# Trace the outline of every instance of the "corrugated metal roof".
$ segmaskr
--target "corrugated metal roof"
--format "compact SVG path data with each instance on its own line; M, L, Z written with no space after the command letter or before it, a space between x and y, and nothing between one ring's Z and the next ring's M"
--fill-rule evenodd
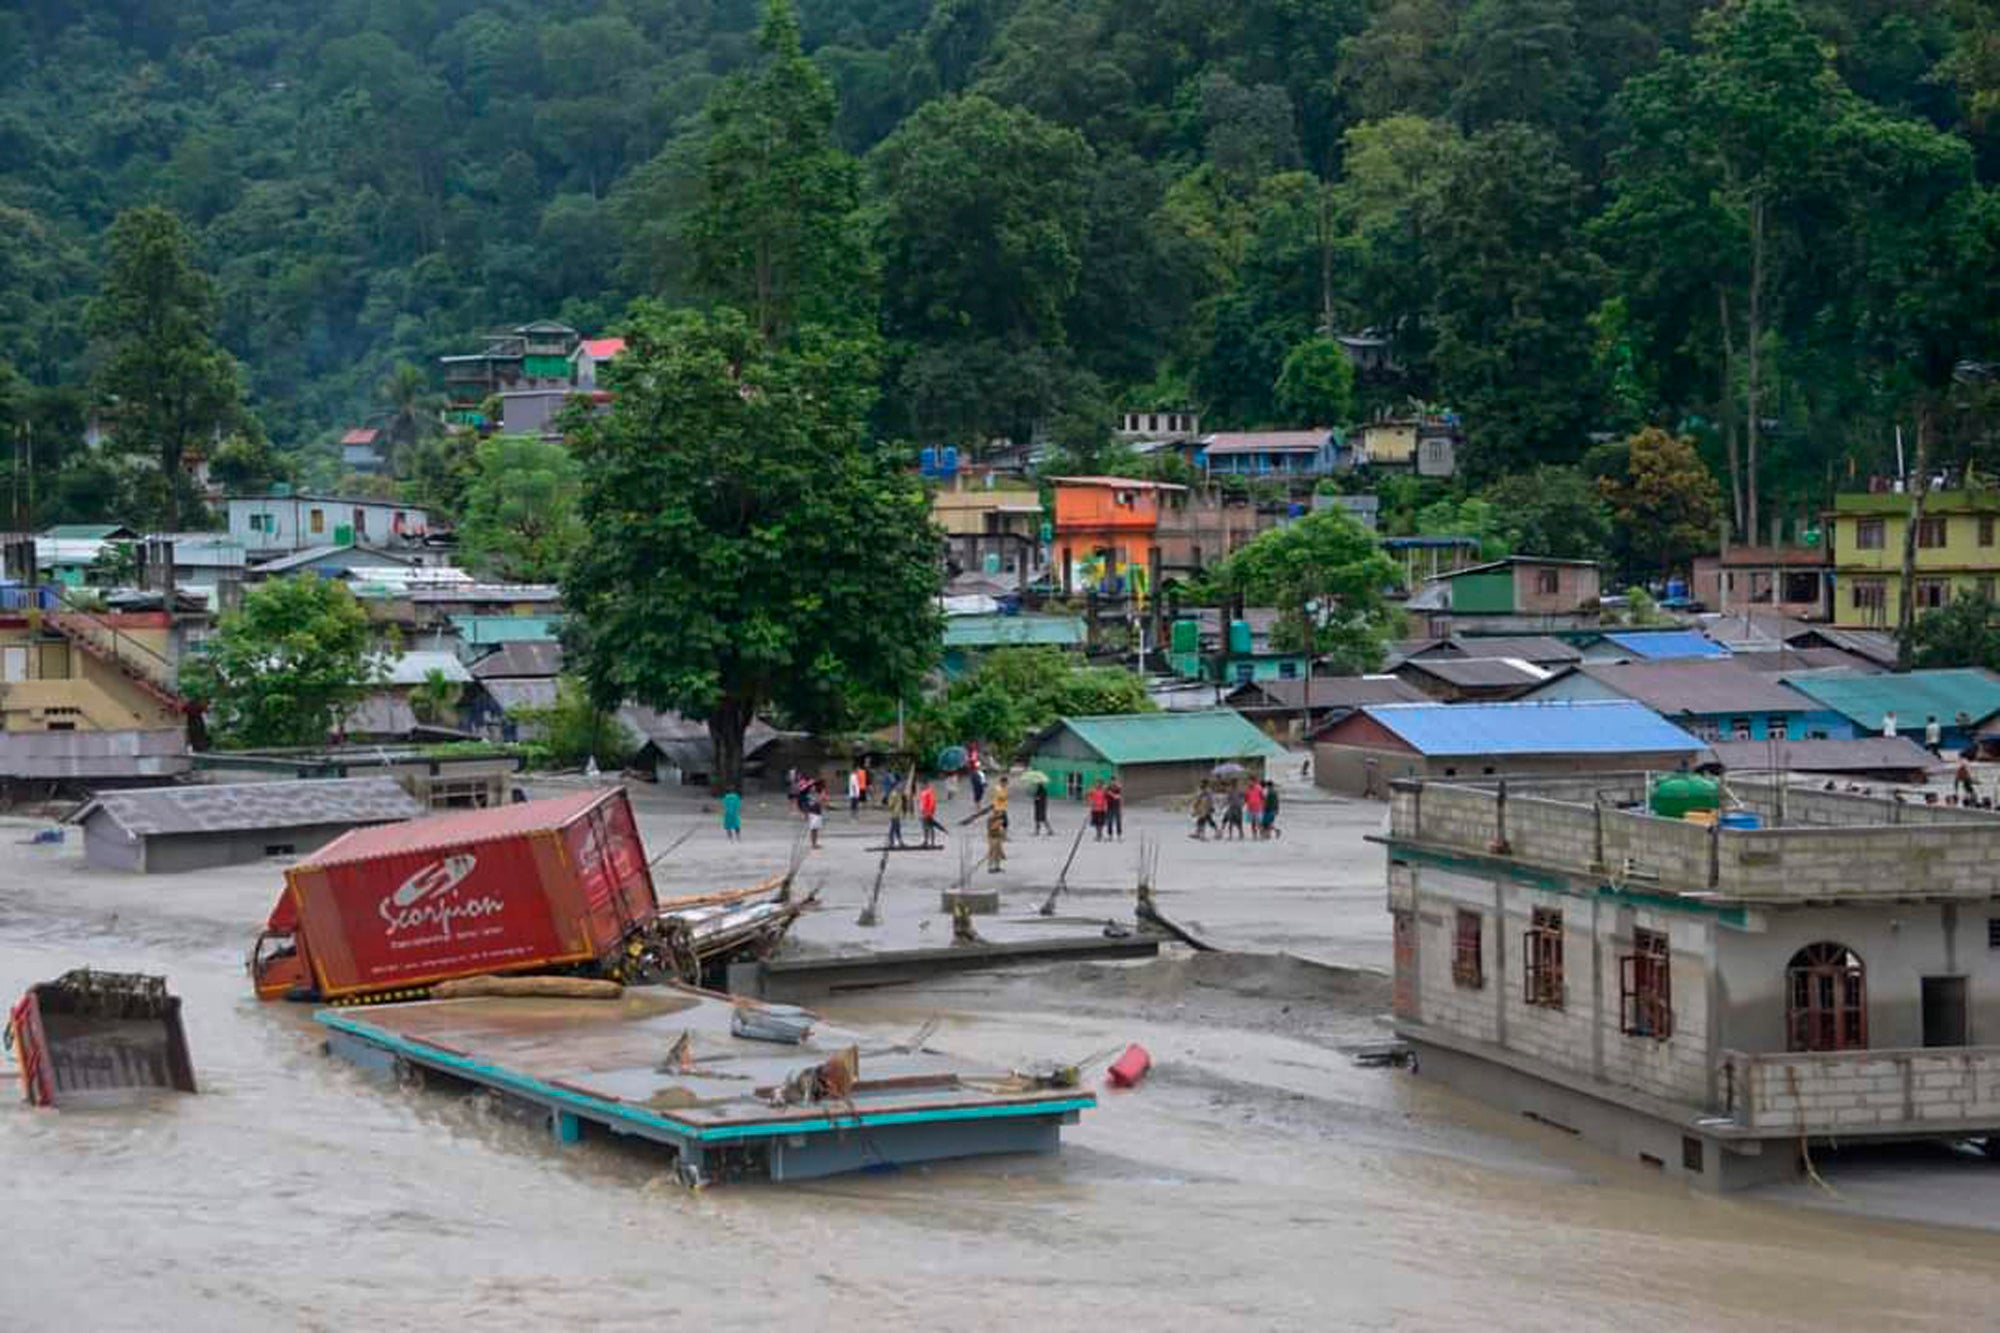
M1822 705L1736 659L1681 659L1655 662L1586 664L1577 669L1614 691L1642 703L1663 715L1685 714L1799 712L1821 709Z
M413 686L423 684L433 672L441 673L446 680L455 683L468 683L474 678L455 654L443 651L425 650L404 653L390 663L387 683L396 686Z
M1212 710L1062 718L1043 738L1065 727L1106 760L1114 765L1200 761L1282 756L1285 752L1236 711Z
M1391 731L1422 754L1434 756L1653 753L1697 753L1705 748L1702 742L1634 700L1375 705L1359 711Z
M1850 739L1767 741L1720 741L1711 747L1724 768L1737 771L1792 771L1826 773L1923 770L1934 764L1934 758L1913 740L1900 736L1892 738L1878 736Z
M377 824L408 820L424 811L392 777L370 777L171 787L99 792L70 819L78 824L99 811L131 837L286 828L345 823Z
M516 641L503 644L495 651L481 657L470 665L470 672L475 679L486 681L495 679L552 677L560 674L563 662L563 650L559 643L551 641Z
M552 677L534 678L503 678L482 680L481 686L503 711L510 713L526 709L547 709L555 706L558 698L558 681Z
M1836 648L1824 647L1802 648L1760 647L1754 650L1734 649L1735 659L1752 670L1778 675L1807 671L1842 671L1860 674L1878 674L1882 668L1868 658Z
M1316 677L1311 681L1310 706L1314 709L1349 709L1372 703L1427 702L1427 695L1394 675L1360 677ZM1274 679L1240 684L1225 697L1232 707L1255 706L1260 695L1274 706L1291 709L1307 707L1306 681L1299 679Z
M1604 639L1622 650L1642 659L1657 660L1680 658L1722 658L1730 655L1728 649L1695 631L1667 630L1655 631L1614 632L1605 634Z
M348 864L384 856L477 844L523 834L563 828L600 803L623 798L622 788L595 788L566 795L478 810L458 811L395 824L350 831L301 861L300 865L325 866Z
M1533 567L1546 566L1571 567L1595 567L1595 562L1589 560L1521 555L1504 557L1500 559L1467 566L1458 570L1441 573L1435 577L1442 580L1450 580L1469 575L1490 573L1496 570L1521 565Z
M1077 646L1085 642L1085 628L1080 618L1060 616L1018 616L974 615L949 617L944 621L943 642L945 648L977 648L1032 645L1053 646Z
M1292 430L1288 431L1232 432L1212 434L1202 441L1203 450L1212 455L1228 455L1264 452L1313 452L1327 445L1331 438L1331 432L1324 430Z
M1548 681L1552 673L1525 661L1500 658L1427 658L1407 660L1397 670L1427 675L1455 686L1469 688L1516 686L1526 688Z
M1540 665L1575 663L1581 660L1581 651L1562 641L1548 636L1505 636L1461 635L1443 640L1417 640L1404 656L1426 659L1444 656L1517 659Z
M1951 726L1961 710L1977 725L2000 711L2000 678L1979 668L1917 671L1904 674L1849 675L1806 674L1781 677L1787 684L1845 716L1867 731L1880 731L1886 712L1895 712L1899 731L1920 731L1930 715Z

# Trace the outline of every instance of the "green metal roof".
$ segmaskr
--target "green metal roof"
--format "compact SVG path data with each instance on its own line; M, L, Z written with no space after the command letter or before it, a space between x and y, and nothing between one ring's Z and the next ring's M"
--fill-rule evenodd
M1064 616L1037 616L974 615L949 617L944 623L943 646L947 649L985 648L1009 646L1081 646L1085 641L1085 628L1081 618Z
M1285 752L1236 711L1220 710L1145 713L1062 718L1045 737L1066 727L1108 762L1116 765L1237 759L1257 757L1281 757Z
M1979 668L1912 671L1904 674L1800 675L1783 677L1783 683L1845 716L1867 731L1880 731L1885 712L1895 711L1899 730L1920 730L1931 715L1949 727L1962 710L1976 726L2000 710L2000 678Z
M105 523L54 524L43 536L59 540L109 540L114 534L131 531L122 525Z
M475 645L502 644L512 642L543 642L557 640L563 620L560 616L508 615L486 616L461 615L449 617L464 643Z

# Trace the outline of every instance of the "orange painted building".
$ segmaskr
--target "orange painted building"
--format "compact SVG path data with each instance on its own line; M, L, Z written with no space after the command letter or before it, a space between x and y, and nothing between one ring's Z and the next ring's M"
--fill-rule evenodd
M1066 595L1080 588L1121 591L1129 587L1143 594L1148 589L1149 569L1155 557L1162 499L1185 494L1186 487L1119 477L1054 477L1056 563Z

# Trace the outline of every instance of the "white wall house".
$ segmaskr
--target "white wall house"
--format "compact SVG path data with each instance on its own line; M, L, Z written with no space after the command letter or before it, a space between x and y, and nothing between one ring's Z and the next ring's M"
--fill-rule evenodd
M420 543L428 530L428 511L416 506L356 498L321 495L296 494L230 498L226 501L229 535L249 553L291 552L318 546L358 544L390 548Z

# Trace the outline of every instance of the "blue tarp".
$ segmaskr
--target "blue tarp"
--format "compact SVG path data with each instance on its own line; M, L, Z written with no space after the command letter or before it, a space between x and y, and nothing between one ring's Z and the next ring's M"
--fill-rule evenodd
M1696 632L1675 630L1608 633L1603 638L1633 656L1645 660L1658 660L1678 658L1719 658L1731 656L1728 649Z

